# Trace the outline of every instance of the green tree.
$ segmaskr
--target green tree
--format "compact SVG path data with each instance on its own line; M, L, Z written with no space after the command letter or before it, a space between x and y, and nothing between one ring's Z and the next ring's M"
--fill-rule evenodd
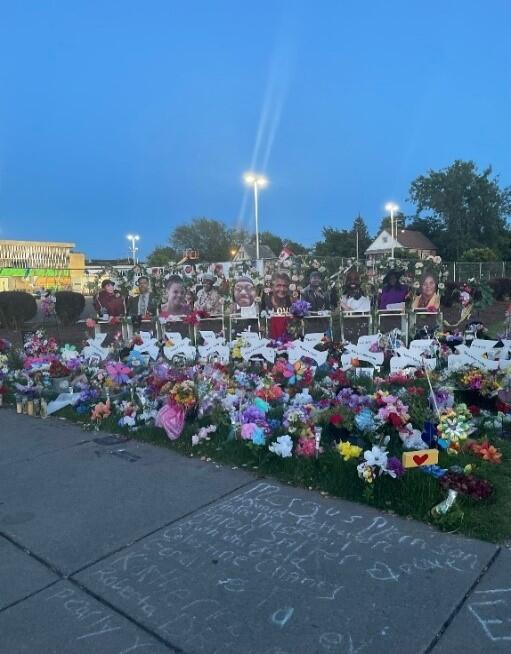
M365 251L371 242L367 227L362 217L358 216L354 221L351 229L338 229L331 227L324 227L322 231L323 236L323 240L316 243L314 247L314 254L319 257L356 257L356 235L358 230L359 242L359 257L363 257Z
M483 248L473 248L468 250L463 253L461 257L461 261L472 262L477 262L496 261L498 257L495 251L490 248L485 247Z
M359 258L363 258L366 250L372 242L367 226L363 218L359 215L354 221L351 231L351 238L355 245L355 249L356 251L357 235L358 233L358 246Z
M491 166L479 173L474 162L457 160L447 168L437 171L430 170L427 175L420 176L412 182L410 189L410 200L416 205L417 217L421 218L422 212L430 212L428 217L440 220L443 229L444 237L439 245L444 258L458 259L463 252L472 248L494 247L499 249L507 233L507 219L511 212L511 188L500 188L498 177L492 177Z
M169 246L158 246L148 255L146 262L148 266L163 267L167 265L171 261L176 261L177 257L177 254L175 250Z
M441 219L432 217L426 217L422 218L416 216L411 219L407 226L407 229L421 232L423 234L429 238L436 246L440 255L441 255L445 237L446 237L445 228Z
M399 211L394 214L394 230L405 229L406 227L406 216L401 212ZM390 234L391 232L391 219L390 215L385 215L380 221L379 229L378 230L378 234L385 230Z
M213 219L203 218L193 218L191 222L177 227L171 232L170 241L171 246L177 250L180 256L187 249L191 248L199 252L199 258L204 261L226 261L230 259L230 251L235 243L232 242L232 238L233 230L228 229L224 223Z

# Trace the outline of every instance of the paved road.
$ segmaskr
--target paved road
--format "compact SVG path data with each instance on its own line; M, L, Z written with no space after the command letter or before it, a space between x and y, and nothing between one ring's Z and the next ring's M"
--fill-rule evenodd
M163 449L87 432L58 419L41 420L17 415L6 409L0 411L0 654L140 654L174 652L189 654L347 654L388 652L450 654L511 652L511 553L492 545L439 533L424 525L381 514L371 509L260 479L247 473L180 456Z

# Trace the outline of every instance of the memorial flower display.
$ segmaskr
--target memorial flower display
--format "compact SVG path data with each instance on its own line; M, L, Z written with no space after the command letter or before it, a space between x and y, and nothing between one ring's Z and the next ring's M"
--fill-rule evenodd
M274 354L273 360L244 360L242 354L246 338L230 343L230 359L222 362L202 359L197 348L195 359L166 360L164 348L168 346L168 337L154 341L156 352L154 357L139 353L148 336L117 337L109 347L92 350L58 343L39 330L19 350L3 340L0 344L0 386L4 405L15 405L21 414L29 401L47 405L48 412L81 422L86 428L112 430L162 443L171 441L173 447L213 459L250 461L254 468L269 466L270 474L287 474L299 484L317 469L318 483L333 487L343 478L350 495L363 501L382 493L403 503L412 484L434 483L438 502L446 490L456 491L457 496L482 501L496 493L486 475L487 468L504 468L509 456L499 436L511 426L511 415L504 410L510 381L505 370L490 371L471 367L450 372L444 359L438 358L437 370L412 369L388 371L387 367L396 339L385 337L367 347L384 353L384 363L373 379L360 376L344 356L346 344L318 342L318 352L328 350L321 364L305 355L295 361L291 360L292 348L288 342L274 341L266 345ZM70 390L57 393L50 382L56 377L67 377ZM484 403L498 394L500 405L488 408ZM465 392L471 392L471 405L462 402Z

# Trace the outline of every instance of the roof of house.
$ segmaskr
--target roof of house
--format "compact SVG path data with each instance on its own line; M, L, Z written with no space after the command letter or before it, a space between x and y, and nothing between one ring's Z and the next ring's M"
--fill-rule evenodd
M272 259L276 257L275 253L271 249L268 245L260 244L259 249L259 258L266 259ZM249 259L256 259L256 245L251 243L241 246Z
M409 230L399 230L397 236L397 241L404 247L409 249L426 250L436 250L436 247L429 238L419 231Z

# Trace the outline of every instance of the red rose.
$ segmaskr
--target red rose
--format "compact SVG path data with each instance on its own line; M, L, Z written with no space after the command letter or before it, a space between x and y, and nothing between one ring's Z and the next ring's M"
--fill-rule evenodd
M389 421L392 426L398 428L403 426L403 422L401 418L398 414L392 412L389 416Z
M474 416L479 416L481 412L481 408L475 405L470 405L468 408L469 412Z
M338 414L335 414L330 417L330 423L336 427L337 427L343 422L343 418L342 416Z

